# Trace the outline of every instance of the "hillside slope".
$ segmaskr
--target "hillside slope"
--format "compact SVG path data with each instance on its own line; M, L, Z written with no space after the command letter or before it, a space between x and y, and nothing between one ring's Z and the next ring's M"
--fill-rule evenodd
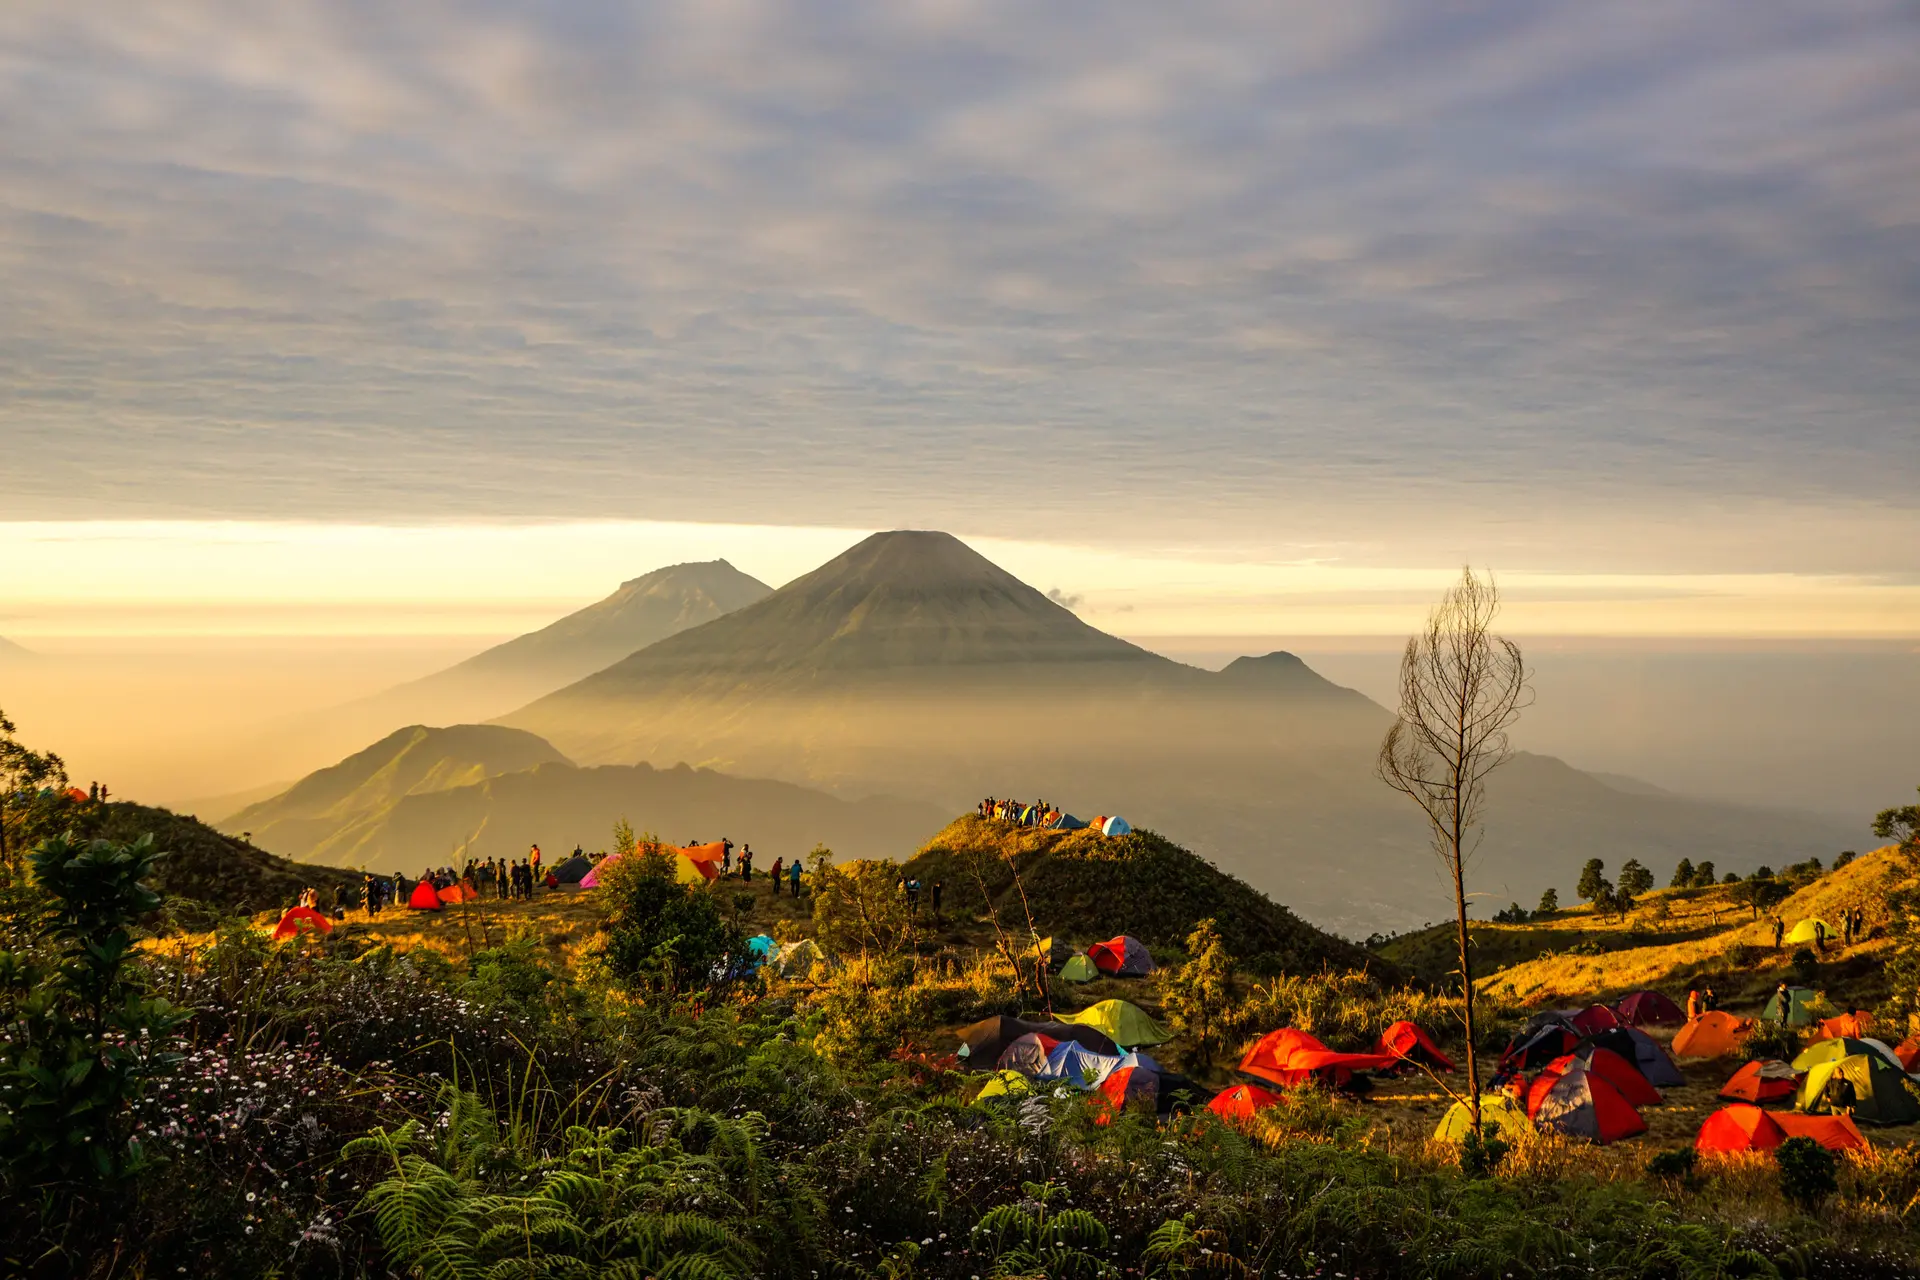
M1127 933L1153 946L1179 947L1200 919L1214 918L1230 951L1240 960L1295 972L1328 964L1342 968L1361 967L1371 959L1362 948L1308 925L1288 909L1200 857L1147 830L1112 839L1087 830L1067 832L1026 829L968 814L946 826L907 863L904 873L928 883L940 881L952 910L959 914L986 912L989 898L1006 928L1024 930L1028 908L1041 934L1062 934L1080 945Z
M163 809L125 802L110 802L103 817L90 827L90 833L122 843L152 833L157 848L169 854L156 865L155 886L171 898L191 899L223 911L244 914L293 906L302 888L339 888L359 885L360 875L335 868L287 860L228 836L195 819Z
M343 830L371 820L408 796L467 785L492 776L567 760L548 743L532 734L492 725L457 725L440 729L414 725L397 731L339 762L308 775L278 796L248 806L219 824L228 832L251 832L258 843L297 858L316 857Z
M1737 900L1733 885L1699 889L1655 891L1644 896L1626 918L1599 917L1586 905L1523 924L1475 923L1471 927L1480 986L1530 1005L1573 1005L1614 998L1641 987L1661 990L1677 998L1698 983L1711 983L1731 1010L1747 1016L1784 976L1797 945L1773 948L1771 923ZM1807 917L1819 917L1838 927L1840 912L1853 907L1867 911L1868 938L1842 948L1837 935L1821 957L1820 985L1837 1001L1871 1005L1885 990L1880 970L1890 943L1873 931L1885 925L1889 890L1914 878L1914 868L1891 846L1860 855L1845 867L1813 877L1771 911L1790 926ZM1438 981L1455 968L1451 925L1436 925L1383 943L1376 953L1418 975Z

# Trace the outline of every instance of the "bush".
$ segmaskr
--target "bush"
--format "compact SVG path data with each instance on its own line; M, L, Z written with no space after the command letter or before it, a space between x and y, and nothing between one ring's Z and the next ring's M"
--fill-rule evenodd
M716 985L724 987L745 976L745 966L733 962L745 954L745 939L740 929L724 921L711 893L693 891L673 878L669 859L627 858L608 867L599 878L600 892L610 911L601 953L610 973L631 989L678 993Z
M1649 1159L1647 1166L1650 1175L1673 1181L1688 1181L1692 1179L1698 1165L1698 1154L1695 1148L1688 1146L1668 1150L1657 1153Z
M1819 961L1811 949L1802 948L1795 952L1789 962L1789 969L1797 984L1801 986L1811 986L1817 981L1819 974Z
M1838 1190L1837 1159L1833 1153L1813 1139L1806 1137L1792 1137L1783 1142L1775 1152L1783 1195L1792 1203L1804 1210L1811 1211Z

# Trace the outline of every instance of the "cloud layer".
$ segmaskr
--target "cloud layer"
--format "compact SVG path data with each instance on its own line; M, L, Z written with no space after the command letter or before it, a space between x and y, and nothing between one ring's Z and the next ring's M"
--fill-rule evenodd
M1792 9L1717 1L1688 5L825 4L151 3L23 3L0 13L0 514L393 519L623 518L960 527L1007 536L1201 544L1380 562L1482 558L1593 567L1920 573L1911 496L1920 465L1920 25L1898 0Z

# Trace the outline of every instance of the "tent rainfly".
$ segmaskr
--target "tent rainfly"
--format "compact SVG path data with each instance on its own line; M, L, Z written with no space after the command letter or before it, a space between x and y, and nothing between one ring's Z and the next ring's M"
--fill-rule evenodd
M1116 976L1133 977L1147 976L1155 971L1155 965L1145 944L1130 935L1121 935L1107 941L1094 944L1088 948L1087 954L1102 972Z
M1672 1051L1677 1057L1700 1058L1715 1058L1729 1056L1739 1051L1753 1025L1751 1020L1741 1019L1722 1011L1709 1011L1690 1021L1672 1040Z

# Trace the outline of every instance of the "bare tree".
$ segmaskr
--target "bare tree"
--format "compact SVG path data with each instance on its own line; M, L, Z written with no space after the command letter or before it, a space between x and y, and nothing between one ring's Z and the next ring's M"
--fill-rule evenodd
M1467 911L1466 870L1480 840L1485 779L1512 755L1508 732L1532 696L1520 647L1489 630L1500 601L1491 573L1482 580L1469 566L1428 618L1424 631L1408 640L1401 663L1399 716L1382 743L1378 761L1379 777L1414 800L1428 821L1434 848L1451 880L1455 901L1468 1083L1466 1099L1476 1130L1481 1122L1479 1070L1475 1044L1474 985Z

